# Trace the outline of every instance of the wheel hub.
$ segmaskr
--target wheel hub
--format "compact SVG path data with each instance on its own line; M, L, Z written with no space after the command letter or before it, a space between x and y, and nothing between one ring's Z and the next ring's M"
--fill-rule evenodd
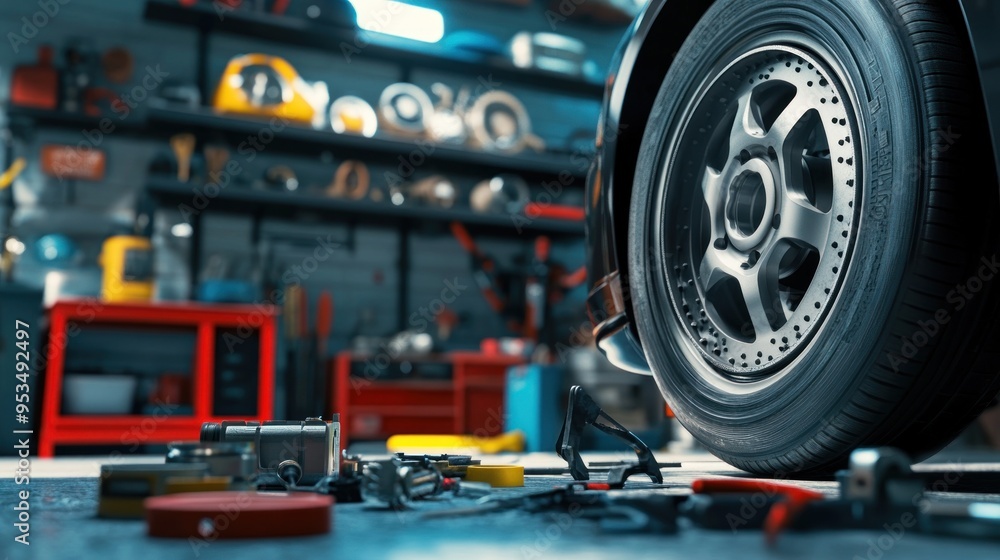
M769 166L760 159L753 159L736 168L737 174L731 181L726 195L725 210L725 233L737 249L746 252L752 251L763 243L771 227L775 210L775 179Z
M720 70L688 107L676 155L665 177L665 246L675 250L665 258L673 308L688 337L717 371L737 381L751 381L776 373L808 343L834 301L851 252L861 181L859 119L834 67L818 61L819 57L797 47L774 45L752 50Z

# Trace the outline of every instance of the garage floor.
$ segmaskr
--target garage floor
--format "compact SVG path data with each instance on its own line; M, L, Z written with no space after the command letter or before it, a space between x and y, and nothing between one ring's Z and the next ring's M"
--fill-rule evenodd
M870 560L936 558L1000 559L1000 541L974 541L906 534L895 540L884 532L834 532L784 535L774 549L766 548L760 533L711 532L684 528L677 536L602 534L592 520L522 513L513 511L435 521L420 519L423 511L469 505L466 500L421 503L418 510L401 512L368 509L359 503L335 506L333 532L321 537L252 541L218 541L197 551L188 542L147 538L143 522L95 519L97 475L101 459L34 460L32 466L30 548L12 542L13 504L17 487L9 476L0 481L0 555L10 559L111 559L146 560L200 558L259 559L356 558L440 559L531 558L679 558L761 558ZM709 455L660 455L660 461L682 462L684 468L665 470L665 493L686 493L693 478L740 474ZM1000 454L974 456L943 455L931 460L940 469L971 470L1000 469ZM561 466L561 461L553 455L540 454L521 457L493 457L486 463L515 463L533 466ZM545 488L571 480L567 477L529 477L529 488L505 491L512 493ZM802 484L834 495L834 482L811 482ZM629 456L589 454L587 460L620 460ZM0 459L0 471L12 473L13 461ZM637 477L628 485L633 488L654 488ZM975 497L979 500L1000 502L1000 495ZM147 462L161 460L152 456L135 460Z

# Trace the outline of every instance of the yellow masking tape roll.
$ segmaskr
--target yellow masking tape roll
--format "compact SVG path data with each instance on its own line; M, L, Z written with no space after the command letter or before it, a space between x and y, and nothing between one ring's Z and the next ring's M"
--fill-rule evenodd
M464 480L474 482L482 482L490 484L493 488L501 488L524 487L524 466L519 466L505 465L501 466L487 465L472 465L468 467Z

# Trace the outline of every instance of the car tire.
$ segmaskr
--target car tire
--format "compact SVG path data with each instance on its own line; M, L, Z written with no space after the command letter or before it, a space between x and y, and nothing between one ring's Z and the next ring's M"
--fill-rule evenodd
M765 475L825 474L843 466L851 450L863 446L896 446L920 459L944 446L994 400L1000 388L997 233L998 189L992 157L971 51L959 13L950 3L919 0L718 0L689 35L670 68L647 121L635 175L630 212L628 269L634 317L643 349L662 393L682 424L714 454L738 468Z

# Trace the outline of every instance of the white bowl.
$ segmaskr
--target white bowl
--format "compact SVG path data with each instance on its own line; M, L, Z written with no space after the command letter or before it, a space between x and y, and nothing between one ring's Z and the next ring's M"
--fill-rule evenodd
M128 375L81 374L65 374L64 378L63 395L64 409L67 414L114 414L121 415L131 413L138 379L134 376Z

